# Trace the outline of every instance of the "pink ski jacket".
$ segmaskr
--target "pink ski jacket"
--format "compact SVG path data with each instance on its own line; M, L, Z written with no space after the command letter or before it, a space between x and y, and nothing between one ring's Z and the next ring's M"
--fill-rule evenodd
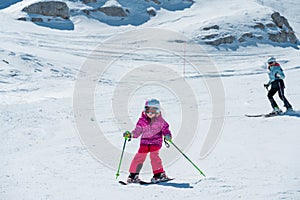
M153 145L162 146L163 138L163 136L167 135L171 135L171 133L169 129L169 124L163 119L161 115L160 115L156 117L151 120L145 113L146 112L142 112L142 114L137 123L135 128L132 132L133 134L133 138L138 138L140 135L141 137L140 145Z

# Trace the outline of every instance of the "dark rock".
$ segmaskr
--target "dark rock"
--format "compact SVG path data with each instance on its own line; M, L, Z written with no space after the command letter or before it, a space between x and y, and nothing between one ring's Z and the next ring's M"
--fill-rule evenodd
M255 36L251 33L245 33L241 36L243 37L246 38L244 37L252 38Z
M27 21L26 17L22 17L20 18L19 18L16 20Z
M244 42L247 40L245 38L241 37L237 40L241 43Z
M83 0L83 3L87 4L92 3L96 3L98 1L96 0Z
M297 44L299 41L296 36L294 32L292 31L287 33L289 35L287 35L289 39L290 42L294 44Z
M263 39L263 36L256 36L252 34L254 33L251 33L247 32L249 33L244 33L238 40L240 43L245 42L247 38L255 38L260 40Z
M34 22L43 22L43 19L41 18L36 18L35 17L31 18L31 21Z
M272 14L271 17L276 25L277 27L282 28L283 28L283 24L284 25L290 30L292 30L292 29L288 22L286 18L282 16L277 12L276 12Z
M41 2L35 3L29 6L24 8L22 11L24 11L28 13L29 14L38 14L46 16L60 17L64 19L69 19L70 15L70 12L68 7L66 3L58 1L49 1L47 2Z
M126 17L127 15L127 14L124 10L123 8L119 7L102 7L97 9L101 12L102 12L108 16L117 17Z
M215 29L219 30L219 26L218 25L214 25L209 27L204 27L203 30L206 30Z
M276 26L277 25L273 23L270 23L266 24L266 27L271 28L275 28Z
M269 34L269 39L274 42L279 42L279 43L283 42L287 42L288 40L287 41L288 36L287 38L287 33L285 31L281 31L283 32L280 32L276 34Z
M86 14L86 15L90 15L90 10L82 10L82 12Z
M230 36L225 36L221 38L211 41L208 41L204 43L211 45L216 46L217 46L221 44L230 44L234 42L235 38L234 36L228 35Z
M262 30L265 29L265 25L262 23L255 23L257 24L252 27L257 28Z
M147 12L150 16L156 16L156 10L154 9L148 9Z
M280 15L278 12L274 12L271 16L276 26L282 30L278 33L277 34L269 33L269 38L271 41L278 42L290 42L294 44L298 44L298 40L293 30L288 21L285 17Z
M158 0L149 0L159 5L160 4L162 3Z
M218 34L210 34L212 35L207 35L202 38L203 39L212 39L220 35Z

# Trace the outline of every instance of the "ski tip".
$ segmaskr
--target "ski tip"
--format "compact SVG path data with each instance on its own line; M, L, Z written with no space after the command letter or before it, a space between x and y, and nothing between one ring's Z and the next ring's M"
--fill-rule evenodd
M263 114L245 114L246 117L263 117L265 115Z
M118 181L118 183L120 183L122 185L128 185L128 183L123 181Z

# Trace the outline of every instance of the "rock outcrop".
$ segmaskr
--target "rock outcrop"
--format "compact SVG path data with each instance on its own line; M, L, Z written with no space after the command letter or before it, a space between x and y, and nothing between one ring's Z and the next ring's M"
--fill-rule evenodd
M240 26L249 27L247 32L239 32L233 28L228 28L228 26L223 27L216 24L211 25L203 27L201 31L201 36L198 36L197 39L201 39L206 44L217 46L224 44L233 44L235 47L240 44L243 45L249 45L261 42L264 43L269 42L278 43L279 46L281 42L292 45L298 45L299 41L296 36L295 33L285 17L281 16L278 12L271 13L271 22L264 19L260 21L256 20L254 25L248 25L242 24ZM228 22L229 26L235 27L239 25L231 25ZM245 31L245 29L242 30Z
M102 12L108 16L115 17L126 17L127 15L127 14L123 8L121 7L117 7L113 6L111 7L104 7L98 8L98 11Z
M280 31L279 32L274 34L272 33L269 34L269 39L274 42L280 42L278 43L286 42L290 42L294 44L298 44L298 40L293 29L290 25L287 19L279 14L280 13L276 12L272 14L271 17L276 26L278 27Z
M205 43L210 45L217 46L223 44L230 44L234 42L236 38L234 36L230 35L225 35L227 36L224 36L214 40L205 42Z
M119 1L111 0L109 1L108 1L102 6L97 8L91 9L87 9L83 10L84 13L88 15L90 15L94 13L99 12L103 13L107 16L112 17L127 17L129 12L128 10L124 10L122 6L117 2ZM85 0L89 2L90 4L92 0Z
M26 21L30 21L40 26L42 26L55 29L66 30L74 30L74 26L73 22L69 19L70 17L70 12L69 8L66 3L58 1L50 1L46 2L40 2L32 4L24 8L22 11L27 12L28 16L18 18L18 20Z
M83 3L87 4L92 3L96 3L98 1L96 0L83 0Z
M24 11L28 13L29 14L37 14L45 16L60 17L64 19L69 19L70 15L70 12L68 7L66 3L58 1L49 1L47 2L41 2L35 3L29 6L24 8L22 11Z

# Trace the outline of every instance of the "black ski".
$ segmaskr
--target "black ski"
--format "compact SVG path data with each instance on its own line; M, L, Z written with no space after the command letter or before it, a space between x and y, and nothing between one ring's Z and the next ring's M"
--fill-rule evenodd
M168 178L167 180L161 181L155 183L150 181L149 182L145 181L141 181L139 182L142 186L143 185L158 184L167 182L176 179L174 178Z
M261 114L252 114L254 115L249 114L245 114L245 116L250 117L267 117L265 118L270 117L277 116L285 114L281 112L282 113L275 113Z
M169 178L169 179L162 181L160 181L156 183L144 181L141 180L140 182L136 183L129 183L124 181L120 181L118 182L122 185L137 184L144 185L157 184L166 182L176 179L174 178Z
M120 184L124 185L128 185L129 183L123 181L119 181Z
M266 114L245 114L245 116L250 117L263 117L268 118L266 117L282 116L289 116L300 117L300 111L289 110L285 112L283 112L273 113L273 112Z

